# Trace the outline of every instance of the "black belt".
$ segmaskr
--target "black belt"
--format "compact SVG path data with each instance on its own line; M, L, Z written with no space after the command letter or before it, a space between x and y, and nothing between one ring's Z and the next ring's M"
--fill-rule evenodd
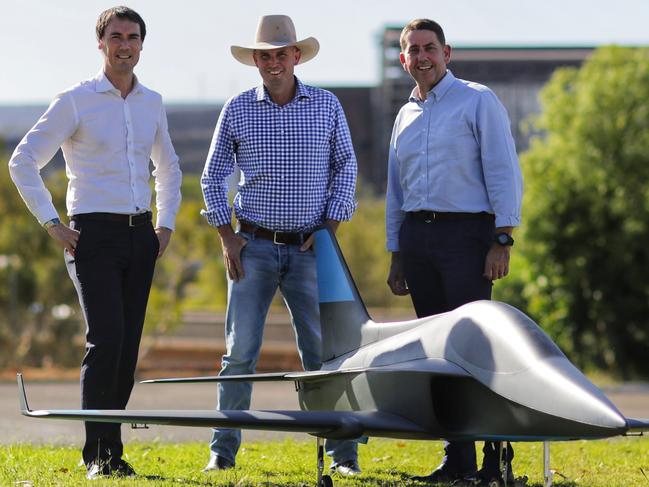
M462 212L441 212L422 210L423 211L407 212L407 216L428 223L437 220L454 220L475 219L489 217L493 217L492 214L485 212L472 213Z
M261 238L273 241L275 244L286 245L284 244L297 245L301 245L311 236L311 232L287 232L275 231L256 226L245 222L240 222L239 226L240 230L247 233L252 233L257 238Z
M152 221L152 213L148 212L136 214L126 214L108 213L97 212L93 213L88 213L73 215L70 220L77 221L104 221L122 223L130 227L134 227L144 225Z

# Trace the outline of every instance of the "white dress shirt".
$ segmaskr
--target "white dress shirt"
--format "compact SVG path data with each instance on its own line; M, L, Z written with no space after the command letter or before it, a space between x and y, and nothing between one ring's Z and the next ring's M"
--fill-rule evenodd
M505 109L493 92L483 85L458 79L448 69L443 79L428 92L426 101L419 100L415 88L408 103L402 107L395 121L389 151L386 211L387 250L392 252L399 251L399 230L407 212L424 210L442 212L490 213L495 215L495 227L518 226L521 220L522 178L508 116Z
M27 206L41 224L58 216L51 197L40 175L40 169L44 167L61 147L66 161L66 173L69 180L66 199L68 216L96 212L135 214L150 210L151 196L149 161L153 161L155 182L157 217L156 226L174 229L175 217L181 201L180 188L182 178L178 159L169 137L166 115L161 96L140 84L136 79L132 90L124 100L102 71L96 77L82 82L56 96L47 110L16 148L9 162L10 174Z

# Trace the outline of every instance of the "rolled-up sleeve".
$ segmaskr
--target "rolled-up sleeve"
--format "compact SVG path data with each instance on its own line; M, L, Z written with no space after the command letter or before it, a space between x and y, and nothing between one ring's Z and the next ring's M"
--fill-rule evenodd
M476 118L480 143L482 166L488 197L495 214L495 223L497 227L518 226L521 222L521 211L523 184L519 163L508 117L505 109L492 91L484 91L481 95L477 108Z
M234 172L235 158L235 143L230 118L231 105L228 101L223 108L220 114L215 130L202 175L201 180L201 186L206 207L201 213L207 220L210 225L216 227L231 223L232 208L228 205L227 192L227 178Z
M173 230L175 226L175 219L181 203L181 191L182 175L179 164L179 159L174 149L169 135L167 117L164 107L161 102L160 117L151 156L154 167L153 175L155 179L157 218L156 227L165 227Z
M73 99L68 93L57 95L47 110L17 146L8 163L10 175L26 205L30 211L41 224L59 216L52 202L51 194L46 187L40 174L40 170L50 161L64 142L75 132L78 122L78 118Z
M331 172L330 191L326 211L326 218L338 221L347 221L351 219L356 207L356 203L354 197L357 174L357 163L350 133L344 112L339 102L335 99L335 120L331 140Z

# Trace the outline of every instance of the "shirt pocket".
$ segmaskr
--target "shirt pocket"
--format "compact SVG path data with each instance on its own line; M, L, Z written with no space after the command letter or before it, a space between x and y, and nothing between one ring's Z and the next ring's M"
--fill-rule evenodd
M475 158L478 153L478 148L476 140L470 127L467 123L453 121L440 124L430 141L429 153L433 154L434 158L440 161L460 162Z

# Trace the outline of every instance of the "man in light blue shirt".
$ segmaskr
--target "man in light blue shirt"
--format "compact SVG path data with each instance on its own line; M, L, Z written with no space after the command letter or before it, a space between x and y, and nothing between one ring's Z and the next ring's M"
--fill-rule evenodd
M427 19L417 19L409 23L401 33L401 63L416 83L408 102L402 107L395 121L389 149L386 213L387 248L393 255L388 282L393 294L411 296L417 315L421 317L449 311L468 302L491 297L492 281L508 275L512 229L520 224L522 180L507 113L495 94L486 86L455 78L446 66L450 62L451 48L446 42L441 25ZM476 475L475 449L472 442L450 442L445 445L446 455L441 465L432 474L414 479L431 482L449 482ZM483 467L476 473L481 481L502 480L499 470L499 455L495 444L486 442ZM508 481L513 480L511 465L513 450L507 446Z

